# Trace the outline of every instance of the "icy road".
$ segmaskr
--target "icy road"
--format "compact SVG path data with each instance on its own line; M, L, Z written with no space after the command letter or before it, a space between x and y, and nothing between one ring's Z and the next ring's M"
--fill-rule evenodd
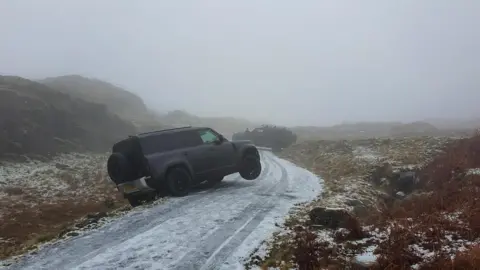
M313 199L321 190L321 184L318 178L311 173L275 156L267 151L261 151L263 170L259 178L253 181L244 180L237 174L229 176L214 188L192 193L186 197L176 198L168 198L165 203L137 208L100 228L70 239L47 245L33 254L28 254L5 269L103 269L242 269L245 258L277 229L275 223L281 223L288 211L295 203Z

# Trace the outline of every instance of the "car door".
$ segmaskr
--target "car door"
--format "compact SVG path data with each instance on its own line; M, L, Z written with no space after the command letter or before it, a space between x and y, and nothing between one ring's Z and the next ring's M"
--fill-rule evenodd
M211 158L214 162L214 170L225 170L230 167L234 166L235 162L234 158L235 158L233 145L227 141L220 141L220 134L219 134L211 129L203 129L198 131L204 144L209 146L208 151Z
M204 175L210 171L214 169L215 160L213 160L213 154L209 149L211 146L204 144L198 132L196 131L186 131L182 132L178 132L175 137L177 142L180 146L181 151L184 156L188 161L192 168L195 174L201 178L203 174Z

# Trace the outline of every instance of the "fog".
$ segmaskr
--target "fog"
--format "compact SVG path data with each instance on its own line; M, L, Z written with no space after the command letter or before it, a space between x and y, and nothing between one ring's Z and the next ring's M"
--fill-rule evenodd
M13 74L30 78L76 74L107 80L141 96L148 106L160 110L183 109L202 116L232 116L264 120L287 125L328 125L343 121L414 120L432 117L463 117L480 116L480 30L480 2L467 0L341 1L304 0L300 1L272 0L255 1L251 0L168 1L92 0L75 1L53 0L2 0L0 4L0 74Z

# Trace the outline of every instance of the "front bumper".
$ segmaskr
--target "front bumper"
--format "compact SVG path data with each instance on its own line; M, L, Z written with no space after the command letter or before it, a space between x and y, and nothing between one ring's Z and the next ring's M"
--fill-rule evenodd
M123 183L117 185L117 189L122 193L125 195L129 195L135 193L143 193L155 191L156 190L148 186L146 180L148 180L148 178L144 177L141 178L137 179L136 180Z

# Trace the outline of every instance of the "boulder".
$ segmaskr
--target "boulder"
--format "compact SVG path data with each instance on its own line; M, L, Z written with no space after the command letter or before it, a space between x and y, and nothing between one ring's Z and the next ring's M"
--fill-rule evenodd
M357 255L356 258L355 256L351 262L351 269L360 270L366 270L371 269L377 264L375 255L366 254L364 255Z
M393 176L393 168L391 164L387 162L386 162L379 166L376 166L373 171L371 177L371 182L375 184L376 185L381 185L381 184L386 182L387 179L391 179Z
M332 229L343 228L349 228L351 222L356 219L351 215L343 208L332 208L316 207L310 211L309 215L311 223L315 225L321 225Z
M56 162L55 167L60 170L65 170L70 168L68 165L59 163L57 163Z
M405 193L401 191L398 191L395 195L396 198L399 199L404 199L405 197Z
M87 215L87 219L89 219L95 222L101 219L102 218L107 217L107 213L105 212L99 212L97 213L92 213Z
M393 186L394 190L403 192L404 194L408 194L412 192L415 188L419 181L419 177L415 171L404 171L406 172L401 172L399 173L397 178L391 180L391 185Z

